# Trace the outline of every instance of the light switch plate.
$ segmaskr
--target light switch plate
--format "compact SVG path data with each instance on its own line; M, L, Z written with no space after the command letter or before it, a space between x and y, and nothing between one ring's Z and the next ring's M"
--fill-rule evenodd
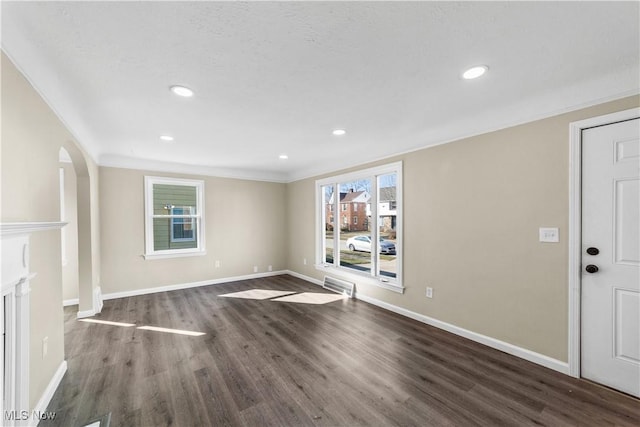
M539 227L539 242L559 243L559 228L547 228Z

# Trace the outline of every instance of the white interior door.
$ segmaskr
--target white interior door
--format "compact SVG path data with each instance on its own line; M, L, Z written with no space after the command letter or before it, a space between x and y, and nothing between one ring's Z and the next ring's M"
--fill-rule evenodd
M584 130L582 136L582 235L581 320L581 373L583 377L633 395L640 398L640 118Z

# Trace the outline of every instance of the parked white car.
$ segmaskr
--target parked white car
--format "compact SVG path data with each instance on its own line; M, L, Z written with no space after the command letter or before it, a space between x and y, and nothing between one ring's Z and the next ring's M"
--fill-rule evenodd
M371 236L355 236L350 238L346 242L347 247L352 251L358 251L371 252ZM379 252L383 254L387 254L396 255L396 248L394 243L390 241L380 238L379 248Z

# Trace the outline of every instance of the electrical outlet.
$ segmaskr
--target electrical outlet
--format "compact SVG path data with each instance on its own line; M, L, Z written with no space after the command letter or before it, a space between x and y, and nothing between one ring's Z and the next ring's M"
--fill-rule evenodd
M258 266L254 266L253 268L253 272L256 273L258 272Z
M268 271L271 272L273 270L272 265L269 265L268 267Z
M42 341L42 356L43 360L47 355L48 351L48 337L44 337Z
M220 268L220 262L221 261L217 260L215 262L215 268Z
M433 298L433 288L429 287L427 287L426 290L426 297L429 298Z

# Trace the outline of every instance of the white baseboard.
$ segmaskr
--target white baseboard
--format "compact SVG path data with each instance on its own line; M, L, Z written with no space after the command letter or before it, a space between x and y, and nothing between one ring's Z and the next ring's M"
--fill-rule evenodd
M67 361L63 360L59 366L57 370L51 379L45 390L33 409L32 414L41 413L45 412L53 396L64 376L67 370ZM32 417L29 422L29 425L33 425L35 426L38 424L39 420Z
M323 281L318 279L313 278L290 270L286 270L284 273L292 276L312 283L321 286L323 286Z
M565 374L569 374L569 367L568 363L550 357L491 337L484 335L450 324L356 292L355 298L424 323L488 346ZM272 276L287 274L322 287L322 281L290 270L260 273L209 280L128 291L105 294L101 297L105 300L190 288ZM91 316L96 313L78 312L78 318Z
M496 349L565 374L569 374L569 367L567 363L527 349L487 336L435 319L400 307L376 299L368 296L356 293L355 297L361 300L391 311L460 336Z
M487 336L420 314L356 292L355 298L388 310L438 328L515 356L546 367L565 374L569 375L569 364L567 363L527 349ZM321 286L323 281L291 271L287 271L286 273L298 278L302 279Z
M101 289L102 288L98 287L94 289L93 299L93 303L94 309L90 310L84 311L83 317L89 317L96 314L101 312L103 305L103 298L101 294ZM79 298L73 298L71 299L63 300L63 307L75 305L79 305ZM91 312L91 314L87 313Z
M79 304L79 298L75 298L71 299L63 300L63 305L64 307L68 306L77 305Z
M220 284L238 281L261 278L287 274L288 272L284 270L280 271L277 271L258 273L247 275L230 277L194 282L164 286L149 288L127 291L103 294L101 299L107 300L148 294L162 292L178 290L204 286Z
M78 311L77 316L78 319L90 317L94 316L96 313L93 309L92 310Z
M103 305L103 299L100 286L98 286L94 289L93 296L93 310L94 310L96 314L101 312Z

